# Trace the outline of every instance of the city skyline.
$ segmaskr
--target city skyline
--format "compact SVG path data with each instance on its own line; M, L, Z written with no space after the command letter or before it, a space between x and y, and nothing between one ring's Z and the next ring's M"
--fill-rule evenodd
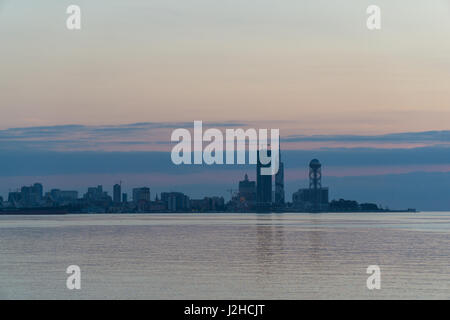
M260 154L267 151L270 157L271 150L259 150L257 155L258 159L256 165L256 181L250 181L246 173L244 179L238 182L238 190L230 189L230 200L226 202L224 197L218 196L209 197L205 196L200 199L193 199L181 192L161 192L159 198L157 193L152 201L150 187L132 187L132 201L128 201L128 193L122 193L122 180L113 186L113 193L111 197L102 185L87 188L87 192L80 197L77 191L71 190L52 189L46 192L42 184L37 182L30 186L23 186L16 191L9 192L7 200L0 197L0 213L25 214L41 214L46 212L50 214L77 213L153 213L176 212L247 212L265 213L276 212L309 212L313 213L326 212L388 212L393 209L373 203L359 203L353 200L337 199L329 201L329 188L322 186L321 162L317 159L311 160L309 164L309 188L301 188L292 195L292 202L286 201L284 189L284 166L280 153L278 153L280 170L271 176L262 174L262 168L270 166L270 163L262 164ZM416 209L408 208L407 212L415 212Z
M70 213L125 213L140 212L144 213L161 212L256 212L264 213L273 212L341 212L405 210L371 202L359 203L355 200L337 199L329 200L329 187L322 187L322 165L318 159L314 159L309 162L309 188L300 188L292 194L292 201L286 200L284 184L284 164L280 149L278 161L281 169L274 175L263 175L261 168L272 165L268 163L263 165L260 161L260 152L267 152L269 157L271 150L259 150L257 154L256 173L256 181L250 181L246 172L243 180L238 181L238 189L226 189L230 194L230 200L226 202L223 196L217 195L212 197L205 195L199 199L194 199L183 192L167 191L155 194L153 202L151 198L151 190L148 186L140 187L133 187L131 200L129 201L128 193L122 193L122 181L114 185L111 197L103 188L103 184L96 187L88 187L86 193L79 197L78 191L70 190L52 189L45 193L41 183L35 183L30 186L23 186L15 191L9 191L7 200L0 196L0 205L4 210L29 209L35 208L40 210L44 208L64 208ZM407 211L416 211L416 209L409 206Z
M219 195L228 197L227 190L247 173L252 180L257 179L250 166L200 166L194 167L173 165L170 158L171 142L166 142L173 128L192 126L192 123L162 123L152 122L115 126L85 126L81 125L19 128L0 131L0 150L2 154L0 161L0 195L5 197L10 190L39 181L52 188L75 189L81 193L87 185L98 185L112 186L121 181L126 181L123 187L127 189L129 185L153 185L158 193L166 190L179 191L189 190L193 197ZM302 135L300 127L296 133L282 134L283 156L286 167L285 188L287 195L297 191L297 186L305 184L307 177L304 169L310 159L315 157L323 160L326 165L327 184L331 187L331 198L347 197L361 201L372 201L394 207L412 206L424 210L447 210L450 206L448 194L450 179L450 131L410 132L381 135ZM251 124L235 122L217 122L204 125L225 128L248 128Z

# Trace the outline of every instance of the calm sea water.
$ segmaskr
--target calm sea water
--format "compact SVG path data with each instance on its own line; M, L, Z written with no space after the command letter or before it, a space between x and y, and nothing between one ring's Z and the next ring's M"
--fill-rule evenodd
M0 216L0 299L256 299L385 299L389 298L410 299L450 299L450 212L424 212L420 213L346 214L270 214L264 215L242 214L111 215L25 216ZM66 267L76 264L81 267L81 290L67 290L66 285ZM381 269L381 289L369 291L366 286L368 265L379 265Z

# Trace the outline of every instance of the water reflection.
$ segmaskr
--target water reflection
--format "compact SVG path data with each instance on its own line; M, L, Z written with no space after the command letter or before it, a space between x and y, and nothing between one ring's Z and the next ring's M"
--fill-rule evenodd
M320 265L323 261L322 252L324 248L323 239L323 231L321 231L321 220L313 217L306 220L311 228L306 234L308 243L305 254L308 255L308 260L312 262L315 265Z
M284 227L282 219L274 215L258 215L256 221L256 263L259 269L260 275L265 276L278 272L280 272L279 267L283 262L284 256Z
M450 279L449 257L450 213L422 213L411 215L382 214L310 215L295 214L271 215L201 215L193 217L188 215L165 215L113 216L105 215L54 217L0 217L0 257L9 257L0 261L0 298L74 298L74 294L65 288L65 270L69 264L80 264L86 282L78 297L86 299L110 298L169 299L299 299L332 298L351 299L374 298L373 292L365 290L367 264L382 264L385 272L383 289L377 293L377 298L445 298L449 297ZM439 221L439 227L429 226L432 217Z

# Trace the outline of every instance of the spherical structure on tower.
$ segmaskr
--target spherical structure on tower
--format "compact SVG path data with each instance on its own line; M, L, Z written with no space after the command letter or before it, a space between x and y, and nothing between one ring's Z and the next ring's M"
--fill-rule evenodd
M312 169L316 169L321 168L321 164L319 160L318 159L314 159L310 161L309 167Z
M321 164L319 160L317 159L312 159L309 165L310 168L309 173L310 184L310 189L320 189L321 187L321 176L322 178L321 169Z

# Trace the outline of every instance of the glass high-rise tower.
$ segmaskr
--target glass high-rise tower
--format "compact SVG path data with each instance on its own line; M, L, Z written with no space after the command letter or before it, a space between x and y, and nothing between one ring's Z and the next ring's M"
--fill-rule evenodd
M257 211L266 212L270 211L272 203L272 175L261 175L261 168L270 167L271 163L266 164L262 164L260 160L261 156L261 152L267 152L267 156L270 157L271 155L271 150L258 150L257 157L257 199L256 203Z

